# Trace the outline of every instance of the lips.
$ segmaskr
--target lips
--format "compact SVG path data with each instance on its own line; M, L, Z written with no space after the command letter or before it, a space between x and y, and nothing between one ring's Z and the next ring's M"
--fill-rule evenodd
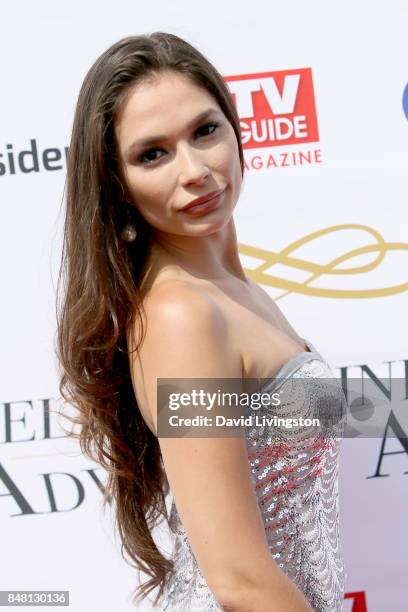
M184 207L180 209L184 211L189 209L200 204L202 204L216 197L222 193L223 193L224 189L220 189L222 190L213 191L190 202Z

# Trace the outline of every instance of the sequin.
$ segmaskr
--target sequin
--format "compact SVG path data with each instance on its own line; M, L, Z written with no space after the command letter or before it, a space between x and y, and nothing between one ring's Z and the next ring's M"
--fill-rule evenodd
M318 403L323 401L327 410L328 402L341 400L342 414L337 423L326 428L324 436L311 438L306 427L283 431L278 427L246 428L246 437L250 473L263 521L271 556L305 596L315 612L341 612L344 595L346 578L339 530L338 463L341 438L345 421L344 396L340 386L331 384L329 393L317 382L322 378L335 382L334 372L318 352L302 353L297 365L281 381L280 393L285 387L289 400L279 406L280 416L309 417ZM173 557L175 571L168 580L158 610L169 612L221 612L221 607L208 587L195 558L173 500L171 508L169 525L174 538ZM260 410L270 417L276 411L276 406L268 406ZM299 384L299 379L309 379L310 385ZM276 384L277 379L271 379L267 384L270 393L269 383ZM301 399L293 400L296 389Z

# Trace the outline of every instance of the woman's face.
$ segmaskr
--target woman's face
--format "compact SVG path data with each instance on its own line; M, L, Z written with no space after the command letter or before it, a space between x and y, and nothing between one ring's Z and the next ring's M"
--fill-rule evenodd
M191 235L206 235L222 228L230 219L239 195L242 180L238 146L234 130L216 101L208 91L193 84L188 78L176 73L161 73L154 81L138 84L127 96L115 124L115 134L129 194L133 203L148 222L165 239L164 234ZM191 216L180 209L196 198L226 188L216 208L201 216ZM154 143L141 142L157 137ZM209 111L208 115L199 118L205 111Z

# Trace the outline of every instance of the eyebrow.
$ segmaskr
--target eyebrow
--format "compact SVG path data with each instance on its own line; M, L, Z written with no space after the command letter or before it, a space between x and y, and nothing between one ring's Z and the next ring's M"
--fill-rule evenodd
M133 151L133 150L139 146L146 146L158 143L163 141L168 138L164 135L157 135L159 136L150 137L139 140L135 140L127 149L125 152L125 156L128 157ZM187 125L187 130L193 127L209 116L213 114L219 114L219 110L215 108L209 108L201 113L197 116L191 121Z

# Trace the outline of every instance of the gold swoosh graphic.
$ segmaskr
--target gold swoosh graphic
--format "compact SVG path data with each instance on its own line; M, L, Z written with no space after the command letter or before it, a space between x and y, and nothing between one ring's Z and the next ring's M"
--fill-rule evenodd
M395 250L408 250L408 243L398 242L386 242L379 232L368 226L360 224L342 224L325 228L311 233L290 244L279 252L273 252L241 243L238 243L240 253L262 260L264 262L254 269L244 268L245 273L257 283L287 290L274 300L281 299L291 293L334 298L367 298L388 296L403 292L408 290L408 282L388 287L365 289L332 289L313 287L308 286L312 281L325 274L336 275L346 275L366 273L378 267L384 259L387 252ZM295 257L290 254L300 247L327 234L340 231L357 229L367 233L375 238L376 242L354 249L324 264L320 264ZM302 282L298 282L271 275L264 271L276 264L280 264L311 273L310 276ZM376 257L369 263L354 267L337 269L338 265L363 253L377 253Z

